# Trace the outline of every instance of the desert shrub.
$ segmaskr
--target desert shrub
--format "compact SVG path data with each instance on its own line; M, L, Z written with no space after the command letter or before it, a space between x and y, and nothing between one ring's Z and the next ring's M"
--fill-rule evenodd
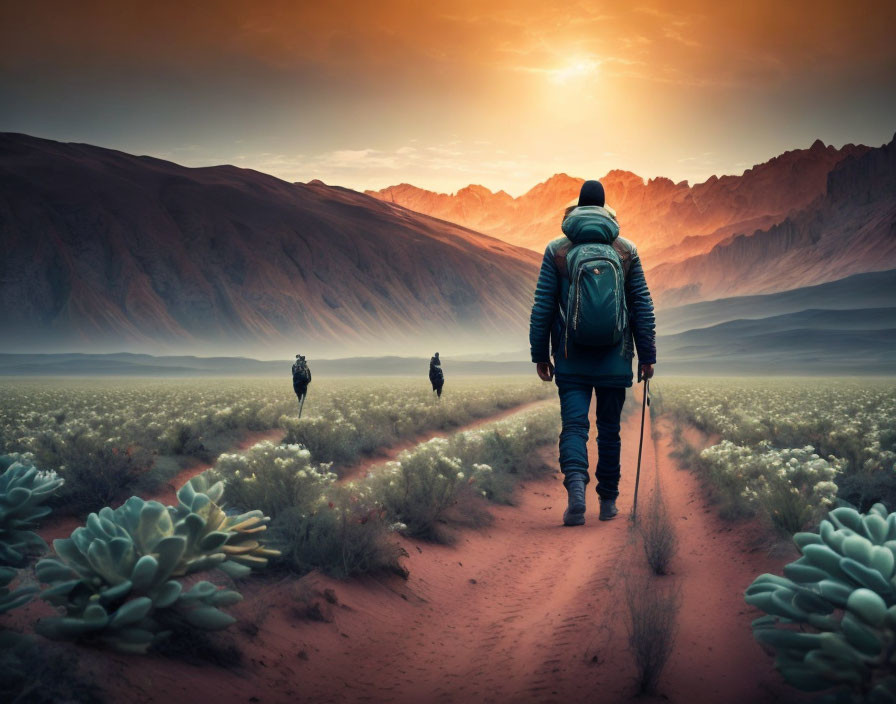
M553 393L553 389L532 380L521 381L513 378L485 383L481 380L456 382L462 392L446 395L440 401L432 396L424 384L392 383L376 386L361 385L332 399L327 410L316 416L299 419L287 414L279 421L286 431L286 442L305 445L317 461L333 462L336 467L353 463L363 455L426 431L451 429L473 420L522 403L548 397Z
M51 503L59 512L76 515L113 503L129 493L138 482L145 479L152 464L151 454L143 448L123 446L119 439L113 437L105 438L87 429L82 428L62 433L38 433L31 444L31 453L36 464L42 467L54 467L65 483L61 490L55 495Z
M836 478L839 498L855 506L861 511L867 511L876 503L881 503L888 506L896 506L896 470L884 471L872 470L840 475Z
M408 575L399 559L407 553L393 540L393 532L405 526L389 522L385 509L371 502L367 496L352 488L334 487L311 508L290 507L279 514L272 524L272 542L283 554L277 563L300 575L316 569L340 579L357 575L383 572Z
M537 478L553 471L553 467L545 463L537 451L541 447L557 440L559 420L556 407L552 406L521 414L479 429L458 433L451 437L450 453L459 458L464 466L469 468L476 487L491 501L507 504L511 503L516 482L521 479Z
M258 539L269 519L257 511L228 517L218 504L224 488L220 482L211 486L200 476L178 490L178 506L172 507L134 497L115 510L107 507L89 516L86 525L75 530L71 538L54 541L57 557L42 560L35 566L39 581L51 585L40 597L63 610L66 615L42 619L37 626L38 632L52 639L81 639L99 642L124 652L144 653L175 630L187 626L207 630L221 630L235 620L219 608L234 604L242 598L238 592L201 581L188 588L177 579L219 566L233 577L245 576L254 568L262 568L276 552L264 547Z
M74 704L95 704L104 700L94 683L87 680L79 673L77 657L57 645L9 631L0 631L0 700L12 704L56 704L63 702Z
M335 474L328 471L328 465L316 465L312 463L310 451L298 445L275 445L270 442L261 442L244 452L221 455L209 474L210 480L223 480L225 484L225 497L229 505L240 507L257 507L265 514L275 518L288 509L297 509L301 513L309 514L319 499L335 480Z
M740 446L726 440L700 452L700 461L704 470L732 507L742 503L759 510L777 532L787 535L814 524L836 500L837 486L833 480L843 468L843 461L833 457L822 459L811 447L777 450L764 443L757 448Z
M647 563L655 575L664 575L668 573L669 564L676 554L678 547L678 541L676 532L668 513L666 504L658 487L653 493L644 510L637 518L637 526L641 537Z
M444 542L451 541L450 525L480 526L490 521L481 502L485 499L509 504L516 480L537 476L547 469L535 449L556 439L559 422L555 406L517 415L478 429L456 433L449 438L435 438L399 455L397 461L388 463L369 479L374 495L394 521L405 524L404 533L409 536Z
M896 646L896 596L892 584L896 562L896 513L889 513L883 504L876 504L864 515L849 507L840 507L831 511L816 532L801 532L792 537L803 556L784 567L784 577L770 574L759 575L745 592L745 601L767 613L753 622L753 634L757 641L775 654L775 665L789 684L804 691L827 691L829 702L883 702L896 700L896 680L893 669L893 651Z
M677 617L681 602L680 589L670 582L652 579L647 575L629 573L624 576L624 594L626 607L628 642L636 667L636 686L639 694L655 692L661 674L672 652L677 629Z
M390 444L391 438L387 435L366 442L361 429L356 425L346 420L342 414L338 412L328 417L306 417L300 418L282 417L281 422L286 432L284 443L304 445L314 458L337 464L348 464L356 460L364 450Z
M375 474L374 483L375 495L391 517L405 526L403 532L409 536L446 543L450 538L440 524L445 524L448 510L454 503L458 485L465 480L462 463L459 459L448 454L450 444L447 439L436 438L400 454L397 462L391 462Z

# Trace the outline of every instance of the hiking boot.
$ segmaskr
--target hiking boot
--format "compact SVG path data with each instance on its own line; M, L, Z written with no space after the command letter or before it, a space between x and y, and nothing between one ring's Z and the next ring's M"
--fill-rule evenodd
M585 484L583 480L574 480L567 483L568 499L568 506L564 512L563 517L563 524L567 526L576 526L585 524L585 513L586 509L585 496Z
M600 501L600 507L599 520L603 521L612 520L618 514L618 510L615 504L615 499L602 499Z

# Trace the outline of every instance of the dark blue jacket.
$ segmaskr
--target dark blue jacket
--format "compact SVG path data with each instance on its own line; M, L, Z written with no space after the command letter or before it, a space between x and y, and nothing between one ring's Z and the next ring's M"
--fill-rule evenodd
M558 382L567 378L586 381L601 386L632 386L632 358L636 347L640 364L656 363L654 309L638 253L633 243L619 236L619 225L607 209L597 206L579 206L568 211L562 222L563 236L552 241L547 245L538 280L530 320L531 360L536 363L549 362L552 353ZM574 245L585 241L600 242L612 245L622 261L625 278L625 297L628 314L628 326L620 343L614 347L598 348L570 345L565 353L559 342L562 332L559 308L566 305L570 281L565 267L566 252Z

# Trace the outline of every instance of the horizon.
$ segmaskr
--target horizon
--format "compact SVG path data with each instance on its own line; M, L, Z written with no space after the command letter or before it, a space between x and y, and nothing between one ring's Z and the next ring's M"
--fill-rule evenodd
M266 172L250 166L226 162L195 164L188 164L152 154L141 154L128 152L108 145L74 141L68 141L31 133L0 131L0 134L20 134L26 137L51 141L67 144L88 146L118 152L138 158L146 157L168 162L182 168L197 169L228 167L257 172L288 183L307 185L316 181L326 186L345 188L364 194L368 191L379 192L402 186L409 186L429 191L437 195L456 196L458 192L472 186L477 186L487 189L493 194L506 193L516 200L535 188L557 177L586 180L594 177L570 174L566 171L555 172L542 178L520 192L515 194L502 187L487 185L481 182L471 181L451 191L432 190L415 183L404 181L392 183L376 188L359 189L343 183L327 182L320 178L314 177L304 181L291 181L272 172ZM611 172L621 172L631 174L641 179L645 185L657 179L667 179L677 183L685 182L690 189L714 179L719 179L727 177L742 177L747 171L793 151L808 151L815 142L821 142L825 148L832 147L838 151L850 146L864 146L872 148L884 145L896 139L896 131L890 137L880 145L851 141L845 142L839 145L825 142L819 138L815 138L806 146L796 146L754 162L735 173L712 173L701 181L677 180L663 174L646 176L621 166L612 166L600 175L598 180L606 178Z
M122 8L108 0L97 0L84 8L62 3L5 7L0 25L0 86L7 98L0 107L0 129L154 156L188 166L225 163L257 170L291 182L317 179L357 190L379 190L404 181L437 193L453 193L471 183L517 196L554 173L575 173L586 179L616 167L642 176L700 183L713 176L737 174L762 160L819 139L826 144L860 143L875 146L890 140L896 121L896 52L887 30L896 20L894 5L879 0L857 9L837 3L796 2L782 7L768 0L741 7L726 7L699 0L667 3L650 0L635 8L578 3L461 3L452 11L395 0L372 7L360 2L342 2L342 13L275 1L246 5L230 2L174 8L165 4Z

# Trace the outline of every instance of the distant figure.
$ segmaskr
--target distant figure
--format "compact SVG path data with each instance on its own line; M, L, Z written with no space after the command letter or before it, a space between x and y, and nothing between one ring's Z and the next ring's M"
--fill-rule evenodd
M442 389L444 385L444 376L439 357L439 353L437 351L430 360L429 375L429 379L432 384L433 391L436 392L439 398L441 397Z
M296 355L296 360L292 366L293 387L298 399L299 409L299 417L301 418L303 407L308 385L311 381L311 373L304 355Z
M596 394L596 415L598 455L596 474L600 506L599 519L603 521L615 518L620 474L620 419L627 388L632 385L632 360L637 349L640 378L652 378L656 359L653 304L635 244L619 236L619 226L614 211L606 206L603 185L591 179L583 184L577 203L566 209L560 226L564 235L547 244L536 288L530 323L531 360L537 364L537 375L546 382L554 378L559 390L562 426L559 443L559 461L568 495L568 505L562 519L565 525L585 524L585 486L590 480L586 445L590 430L589 411L592 395Z

